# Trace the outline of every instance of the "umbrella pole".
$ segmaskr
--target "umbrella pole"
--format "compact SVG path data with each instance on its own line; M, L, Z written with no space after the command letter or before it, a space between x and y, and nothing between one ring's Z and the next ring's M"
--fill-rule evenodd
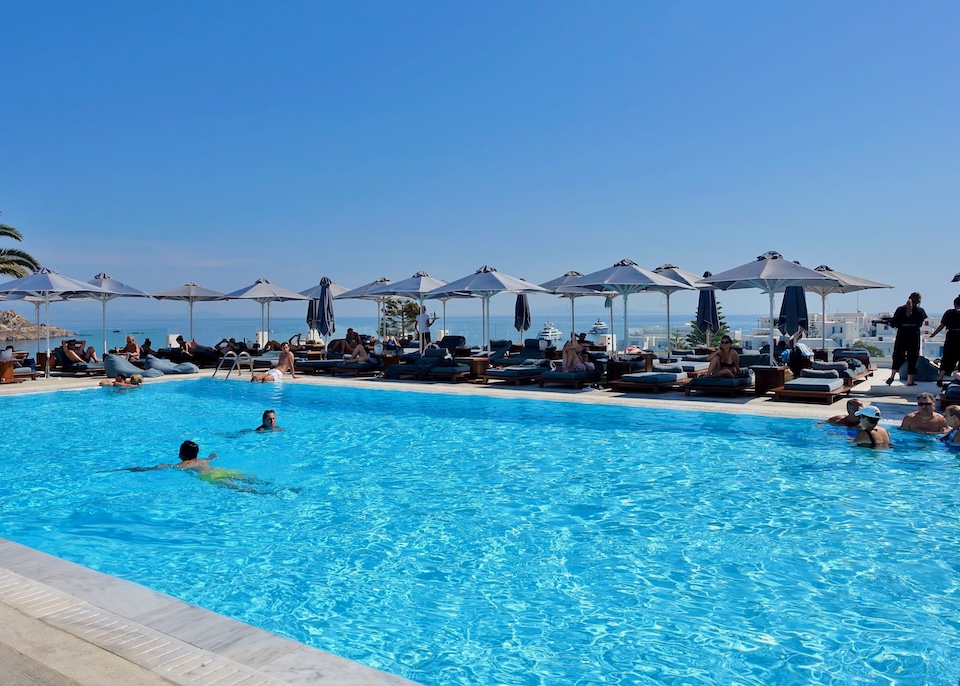
M36 316L37 333L36 335L37 355L39 358L40 349L41 335L40 331L41 327L40 316L41 301L34 302L36 310Z
M45 379L50 379L50 357L51 353L50 346L49 317L49 295L45 301L46 338L46 351L45 374Z
M442 305L443 328L446 336L448 332L446 321L446 313L447 299L445 298L441 300Z
M610 301L610 331L613 332L614 330L614 316L613 299L611 296ZM616 346L611 342L610 348L611 346L610 354L615 358L617 357L617 353ZM612 335L615 337L615 334Z
M670 325L671 321L670 312L670 299L671 293L668 291L666 295L667 330L667 361L669 364L672 360L672 353L671 338Z
M622 344L624 353L626 353L628 337L628 317L627 313L628 297L628 293L623 294L624 299L623 304L623 316L624 336Z
M575 297L570 297L571 313L571 331L576 331L575 320Z
M189 323L190 341L193 341L194 338L193 333L193 306L194 304L192 300L189 303Z
M825 312L826 294L821 292L822 302L822 308L821 331L821 347L826 354L825 341Z
M777 366L774 361L774 337L773 333L774 325L773 327L774 297L774 293L771 289L769 293L769 302L770 324L769 341L770 349L769 347L770 366Z
M102 329L103 343L102 354L104 358L107 354L106 331L106 297L101 300L102 304Z

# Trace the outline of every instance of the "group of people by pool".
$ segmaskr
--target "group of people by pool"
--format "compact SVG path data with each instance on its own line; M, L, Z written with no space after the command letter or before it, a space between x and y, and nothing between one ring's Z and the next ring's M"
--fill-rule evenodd
M947 445L960 447L960 406L949 406L942 415L934 410L935 402L933 395L929 393L920 393L917 399L917 409L904 416L900 426L901 430L930 435L939 435ZM851 398L846 403L847 413L831 417L827 420L829 424L858 429L857 433L849 440L856 445L878 448L891 447L889 432L879 424L883 416L879 408L873 405L865 406L859 399Z

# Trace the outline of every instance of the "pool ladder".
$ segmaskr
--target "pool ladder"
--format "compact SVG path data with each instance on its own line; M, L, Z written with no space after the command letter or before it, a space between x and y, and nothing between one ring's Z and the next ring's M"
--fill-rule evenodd
M211 378L215 378L222 368L226 368L226 374L224 378L228 379L231 373L237 368L238 377L242 372L244 363L248 365L252 377L253 374L253 357L247 352L242 350L239 354L233 351L227 351L220 360L216 369Z

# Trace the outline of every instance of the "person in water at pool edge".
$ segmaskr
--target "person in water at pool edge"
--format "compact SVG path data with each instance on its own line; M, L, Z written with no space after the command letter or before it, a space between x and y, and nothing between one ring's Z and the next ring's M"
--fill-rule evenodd
M240 471L221 468L211 466L210 462L217 457L217 453L212 453L205 459L199 458L199 445L193 441L187 440L182 443L179 449L180 464L165 464L157 466L151 469L176 468L195 472L201 480L218 485L236 489L242 488L235 480L248 481L253 479Z
M257 432L274 431L281 431L285 430L277 425L277 420L275 410L264 410L262 417L262 424L254 430Z

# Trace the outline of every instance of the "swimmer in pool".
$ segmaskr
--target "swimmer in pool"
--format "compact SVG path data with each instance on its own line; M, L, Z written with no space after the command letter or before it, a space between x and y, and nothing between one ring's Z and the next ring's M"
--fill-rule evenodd
M105 380L98 383L102 387L109 387L132 388L141 386L143 381L143 376L140 374L134 374L128 378L122 373L118 373L113 380Z
M283 429L277 425L277 420L275 410L265 410L262 416L262 424L254 430L257 432L276 431L283 431Z
M859 399L851 398L846 401L846 407L847 413L844 415L838 415L830 417L827 421L830 424L838 425L848 427L860 427L860 417L856 415L858 411L863 408L863 404Z

